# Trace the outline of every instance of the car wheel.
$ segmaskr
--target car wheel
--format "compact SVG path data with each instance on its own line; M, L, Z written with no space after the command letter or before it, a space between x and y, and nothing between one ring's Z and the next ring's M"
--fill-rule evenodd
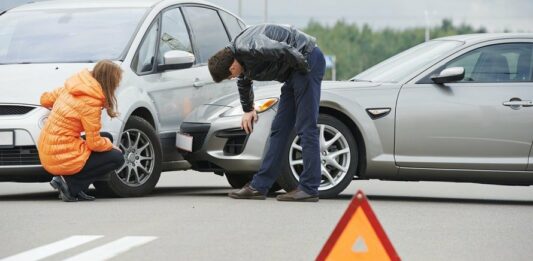
M357 143L350 130L339 120L329 115L320 114L318 122L319 129L321 160L321 182L319 188L319 194L321 198L330 198L335 197L343 191L350 183L353 178L357 168L358 160L358 148ZM300 139L293 130L289 138L290 141L284 151L284 157L282 161L282 173L278 182L284 190L289 191L295 189L298 185L299 177L303 170L302 149L300 145Z
M232 188L239 189L243 187L249 182L252 180L253 174L242 174L226 173L225 175L228 181ZM282 189L280 185L276 182L275 182L271 188L270 187L269 193L273 193L278 191Z
M130 116L121 135L119 143L119 147L124 154L125 160L124 165L110 175L109 181L99 181L94 183L98 193L111 196L126 197L144 196L151 192L157 183L161 173L161 168L162 154L159 140L154 128L145 119L135 116Z

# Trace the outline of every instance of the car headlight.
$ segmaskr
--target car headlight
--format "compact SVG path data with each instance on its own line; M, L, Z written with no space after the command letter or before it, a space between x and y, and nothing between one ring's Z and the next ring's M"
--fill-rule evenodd
M266 98L268 99L264 99L256 100L254 103L254 107L257 113L260 113L266 111L271 108L278 102L278 98ZM227 111L220 116L224 117L239 116L244 114L243 109L242 111L242 106L236 106Z
M47 115L40 118L38 122L38 126L41 130L43 128L48 118L48 113Z

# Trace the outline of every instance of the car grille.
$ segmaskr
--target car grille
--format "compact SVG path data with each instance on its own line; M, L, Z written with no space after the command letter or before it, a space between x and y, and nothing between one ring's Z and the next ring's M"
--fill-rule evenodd
M14 105L0 105L0 116L11 115L22 115L27 113L31 111L37 107L26 106Z
M193 138L193 145L192 152L196 152L196 151L200 150L204 143L210 128L210 124L208 123L191 123L183 122L180 127L180 131L181 133L185 133L191 135Z
M0 149L0 166L26 165L41 165L39 158L37 148L34 146L18 146L20 147L8 148L4 148Z
M248 136L241 128L237 128L235 129L230 129L221 131L216 134L217 137L223 138L227 138L227 140L223 150L225 155L238 155L242 153L245 147Z

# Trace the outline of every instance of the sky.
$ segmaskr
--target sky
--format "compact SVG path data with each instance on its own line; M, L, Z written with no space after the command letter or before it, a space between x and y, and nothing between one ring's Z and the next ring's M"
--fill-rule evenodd
M516 32L533 32L533 0L384 0L210 0L210 1L235 13L239 14L239 2L241 2L241 17L249 24L265 23L265 1L267 5L267 22L290 24L300 28L305 26L312 19L330 26L340 19L350 23L366 24L375 29L381 29L387 27L398 29L413 27L424 27L427 23L431 26L438 25L445 18L451 18L455 24L465 23L478 28L483 26L490 32L501 32L505 30ZM0 10L28 1L29 0L0 0Z
M516 32L520 31L533 32L533 0L400 0L266 0L268 4L268 22L293 24L298 27L303 27L312 19L330 25L341 18L350 23L367 24L376 29L387 27L399 29L410 27L426 26L426 11L429 25L437 25L445 18L451 18L455 24L466 23L476 28L483 26L491 32L501 32L506 29ZM242 16L246 22L252 24L264 22L265 0L242 0ZM210 0L216 4L222 6L237 14L239 9L239 0Z

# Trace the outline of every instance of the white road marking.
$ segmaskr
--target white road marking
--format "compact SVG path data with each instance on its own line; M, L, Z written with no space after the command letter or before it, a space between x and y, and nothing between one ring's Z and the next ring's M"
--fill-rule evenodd
M88 236L83 236L75 235L56 242L52 243L23 252L0 260L1 261L33 261L42 259L72 248L79 246L102 237L104 237L100 235Z
M142 236L127 236L101 246L87 251L70 258L69 258L64 261L86 261L107 260L111 258L129 250L133 248L147 243L156 239L158 237Z

